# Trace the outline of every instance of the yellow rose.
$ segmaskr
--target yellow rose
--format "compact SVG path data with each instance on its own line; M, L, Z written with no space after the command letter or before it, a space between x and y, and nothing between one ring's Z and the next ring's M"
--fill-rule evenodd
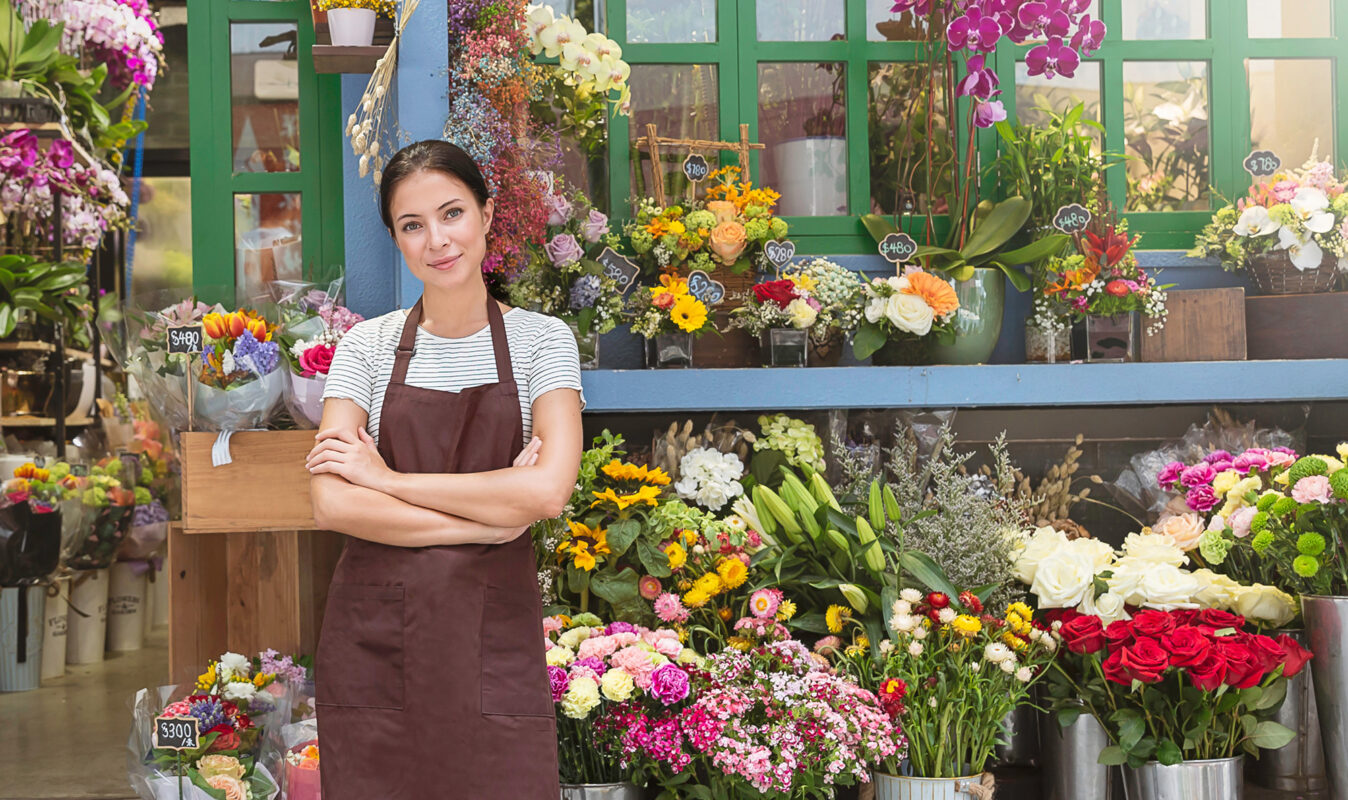
M243 783L239 779L226 775L216 775L205 780L211 788L223 791L225 795L225 800L247 800L248 796Z
M1212 484L1213 491L1220 496L1224 495L1240 481L1241 473L1235 470L1226 470L1217 475Z
M733 265L743 253L747 245L746 233L743 225L733 221L720 222L712 231L709 246L719 262L725 265Z
M1184 551L1190 551L1197 547L1199 540L1205 529L1204 525L1198 514L1192 512L1184 514L1169 516L1160 521L1154 529L1157 533L1170 536L1174 543Z
M734 221L737 219L738 213L734 203L722 200L711 201L706 204L706 210L710 212L715 216L717 224Z
M218 754L205 756L198 760L197 770L205 780L218 775L230 777L241 780L244 776L245 768L236 757Z

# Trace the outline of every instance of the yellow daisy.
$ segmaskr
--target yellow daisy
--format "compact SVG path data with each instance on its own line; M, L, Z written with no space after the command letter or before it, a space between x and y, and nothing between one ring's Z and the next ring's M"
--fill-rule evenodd
M699 591L705 593L710 597L720 593L724 587L723 581L719 575L715 573L708 573L703 575L696 580L692 591Z
M678 298L669 311L671 321L682 330L686 332L693 332L702 328L707 320L707 309L703 303L690 295L685 295Z
M850 619L852 613L849 607L838 605L830 605L826 611L826 624L829 632L837 634L842 632L845 621Z
M779 621L788 621L793 618L797 610L796 604L793 601L785 600L779 605L776 617Z
M726 590L733 590L744 584L748 575L748 569L739 558L728 558L721 561L717 567L717 572L724 584Z
M702 608L710 599L710 594L695 586L683 596L683 601L684 605L690 608Z
M950 624L955 631L966 637L972 637L977 634L982 630L982 621L976 617L960 614Z
M671 570L676 570L680 569L685 565L687 558L686 550L677 542L672 542L664 548L664 552L667 556Z

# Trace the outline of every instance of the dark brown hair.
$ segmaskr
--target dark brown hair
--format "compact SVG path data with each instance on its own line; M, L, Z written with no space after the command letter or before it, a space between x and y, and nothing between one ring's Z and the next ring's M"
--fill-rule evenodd
M442 140L423 140L403 148L394 155L384 169L380 184L380 209L383 222L389 231L394 232L390 206L392 193L403 180L421 171L438 171L462 181L476 198L479 208L484 207L490 196L488 187L478 166L468 154L456 145Z

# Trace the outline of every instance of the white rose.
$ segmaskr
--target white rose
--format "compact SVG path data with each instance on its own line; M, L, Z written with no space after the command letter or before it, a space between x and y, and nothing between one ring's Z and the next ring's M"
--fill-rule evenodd
M1037 569L1042 561L1051 554L1066 546L1067 539L1065 534L1047 526L1038 529L1028 536L1014 561L1013 572L1016 578L1027 585L1033 583Z
M910 282L906 276L892 276L886 280L887 285L895 292L900 292L908 288Z
M1128 605L1140 605L1144 597L1141 588L1141 581L1147 570L1151 568L1151 563L1125 557L1116 563L1108 580L1109 592L1118 596Z
M1112 546L1105 542L1090 538L1079 538L1067 542L1067 549L1084 554L1090 560L1097 571L1105 569L1114 561L1115 553Z
M251 663L245 656L231 652L227 652L221 656L219 663L220 665L230 670L231 675L235 674L247 676L251 670Z
M865 308L865 316L868 322L873 324L878 322L885 317L886 298L882 297L876 297L869 300Z
M791 301L784 310L794 328L803 329L810 327L817 319L818 311L801 297Z
M256 693L256 689L252 683L248 682L232 682L225 685L222 691L222 698L238 703L245 703L251 700Z
M1168 564L1178 567L1187 563L1188 559L1170 536L1157 533L1143 534L1134 532L1125 538L1123 550L1128 557L1160 564Z
M1080 613L1099 617L1104 625L1118 620L1130 618L1125 606L1124 598L1112 592L1106 592L1093 597L1091 592L1088 592L1086 597L1078 609Z
M888 298L885 309L885 315L897 329L919 336L923 336L930 332L935 317L931 308L920 296L909 294L896 294Z
M1199 590L1195 592L1193 598L1195 602L1204 607L1225 610L1231 609L1240 590L1244 588L1238 583L1227 576L1207 569L1200 569L1191 573L1199 583Z
M1297 603L1291 596L1275 587L1259 584L1247 587L1237 587L1233 611L1262 626L1276 628L1284 627L1295 618L1297 613Z
M1200 581L1188 572L1169 564L1155 564L1144 572L1140 585L1140 591L1144 596L1143 605L1163 611L1196 607L1194 597L1201 588Z
M1073 608L1080 604L1087 593L1093 586L1095 571L1093 563L1084 553L1062 550L1045 558L1039 565L1030 590L1038 599L1039 608Z

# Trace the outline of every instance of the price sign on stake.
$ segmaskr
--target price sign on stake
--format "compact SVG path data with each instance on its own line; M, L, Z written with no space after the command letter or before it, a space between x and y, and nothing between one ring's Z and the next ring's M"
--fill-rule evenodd
M635 284L635 280L640 271L636 264L624 256L607 247L599 255L596 260L602 265L604 276L613 279L617 284L621 294L626 294Z
M764 254L770 263L778 269L783 268L794 257L796 249L794 243L788 240L770 241L764 245Z
M1054 227L1066 234L1072 235L1086 230L1092 218L1091 212L1080 204L1071 204L1060 207L1055 215L1053 223Z
M690 273L688 280L689 293L709 307L720 304L723 300L726 293L724 285L710 277L705 271L697 270Z
M1274 174L1282 167L1282 162L1276 154L1268 150L1257 150L1250 153L1243 162L1244 169L1255 177L1266 177Z
M909 261L916 252L917 244L911 236L905 233L889 233L879 244L879 252L887 260L896 265Z
M188 716L162 716L155 718L155 726L153 734L155 749L182 751L199 749L200 729L199 719Z
M683 161L683 171L688 180L697 183L706 180L711 171L710 166L705 157L699 154L691 154Z
M168 353L173 354L194 354L202 352L204 348L204 334L202 325L195 325L175 326L167 329L168 337Z

